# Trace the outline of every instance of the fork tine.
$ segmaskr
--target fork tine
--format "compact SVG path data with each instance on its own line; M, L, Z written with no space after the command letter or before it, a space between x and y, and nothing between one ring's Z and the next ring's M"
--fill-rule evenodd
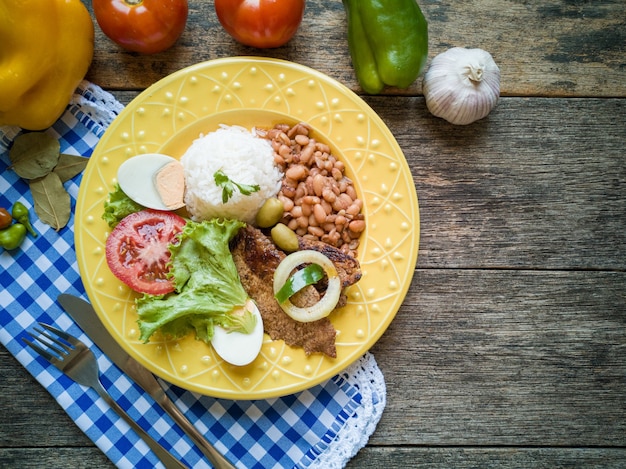
M36 352L44 358L50 362L54 364L55 360L57 360L57 358L36 344L24 338L22 338L23 343L24 342Z
M39 336L34 336L33 334L29 333L33 338L37 340L44 345L45 345L57 352L60 356L64 356L69 354L72 350L72 348L58 339L49 334L43 330L35 328L34 327L34 331L41 335ZM62 349L55 346L55 344L63 348ZM41 338L42 335L45 339Z
M61 330L49 325L45 323L39 322L39 325L50 331L54 333L65 340L69 343L75 346L78 345L79 342L80 341L71 335Z

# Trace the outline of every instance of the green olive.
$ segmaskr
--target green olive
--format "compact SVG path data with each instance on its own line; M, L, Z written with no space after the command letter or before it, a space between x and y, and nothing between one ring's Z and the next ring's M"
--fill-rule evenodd
M280 221L283 216L284 208L282 201L275 197L273 197L266 200L257 214L256 221L257 226L264 228L268 228L273 226Z
M272 228L271 232L271 236L275 244L281 249L288 252L298 251L299 245L298 238L294 231L282 223L278 223Z

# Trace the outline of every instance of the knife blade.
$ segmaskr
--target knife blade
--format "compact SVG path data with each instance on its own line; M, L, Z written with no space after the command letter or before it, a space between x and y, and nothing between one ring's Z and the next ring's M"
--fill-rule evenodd
M60 294L57 299L63 308L98 347L123 371L147 393L164 409L195 443L216 469L235 469L234 465L227 460L193 425L167 395L155 377L150 371L129 355L107 330L90 303L78 297L67 294Z

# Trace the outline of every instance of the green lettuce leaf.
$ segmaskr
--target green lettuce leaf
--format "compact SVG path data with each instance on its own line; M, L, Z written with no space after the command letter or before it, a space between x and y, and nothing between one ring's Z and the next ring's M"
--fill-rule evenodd
M108 197L104 204L104 212L101 218L106 221L110 228L114 228L119 222L128 215L145 209L142 205L138 204L129 198L121 189L117 183L115 185L114 191L110 192Z
M242 316L230 313L236 308L244 305L248 297L240 281L236 267L229 249L229 242L246 223L235 220L215 220L198 223L189 221L183 231L179 243L170 245L171 258L170 265L170 272L175 284L175 292L164 296L145 295L137 300L137 310L139 317L140 338L146 343L158 329L165 336L176 338L186 335L194 330L197 338L209 343L213 335L213 327L218 324L228 330L249 333L254 327L256 319L252 313L248 311Z

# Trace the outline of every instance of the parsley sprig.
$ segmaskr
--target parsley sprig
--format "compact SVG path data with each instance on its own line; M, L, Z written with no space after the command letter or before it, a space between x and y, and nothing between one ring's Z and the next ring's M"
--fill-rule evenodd
M214 173L213 177L215 182L218 187L222 187L222 202L227 203L229 199L233 196L235 189L238 189L241 194L245 195L249 195L260 190L260 185L252 185L240 184L233 181L220 169Z

